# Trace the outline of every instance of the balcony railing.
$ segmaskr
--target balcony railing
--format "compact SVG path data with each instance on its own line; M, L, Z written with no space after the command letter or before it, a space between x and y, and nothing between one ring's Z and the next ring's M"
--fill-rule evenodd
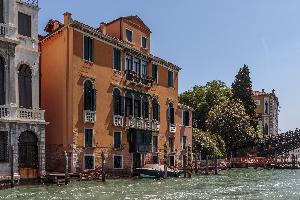
M140 84L147 87L151 87L153 82L153 79L150 77L140 74L137 73L133 71L128 71L128 70L124 73L126 73L126 80L132 83L139 84Z
M155 120L144 119L131 117L126 117L126 127L129 128L133 128L142 130L159 131L160 129L160 123Z
M38 7L38 0L19 0L17 1L21 2L32 5Z
M92 111L86 110L84 112L84 122L87 123L95 123L96 121L96 111Z
M123 116L118 115L114 115L113 120L114 126L121 127L123 126Z
M174 124L170 124L169 127L169 132L172 133L176 133L176 125Z
M45 111L44 110L32 109L28 109L15 107L7 106L0 106L0 119L11 120L30 121L38 121L43 122L44 120L44 115Z

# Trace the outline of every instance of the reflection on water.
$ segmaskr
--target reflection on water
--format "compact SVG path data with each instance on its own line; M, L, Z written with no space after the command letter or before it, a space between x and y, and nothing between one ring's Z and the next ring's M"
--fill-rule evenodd
M234 169L236 170L225 171L218 175L192 177L192 179L181 179L155 180L146 179L140 180L109 180L104 184L100 182L74 182L67 186L26 186L13 189L0 191L0 199L41 200L113 200L117 199L136 200L157 200L168 199L172 200L177 199L214 199L218 200L223 199L283 199L287 200L300 199L300 171L294 170L265 170L243 169Z

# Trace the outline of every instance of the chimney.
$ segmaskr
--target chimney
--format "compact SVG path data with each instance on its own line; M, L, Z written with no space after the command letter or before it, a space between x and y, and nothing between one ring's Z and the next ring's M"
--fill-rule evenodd
M103 22L101 22L100 25L99 29L105 36L106 34L106 24Z
M272 92L272 94L275 94L275 89L273 89Z
M262 93L265 93L265 89L262 89Z
M65 12L64 15L64 25L65 25L69 24L72 20L72 14L68 12Z

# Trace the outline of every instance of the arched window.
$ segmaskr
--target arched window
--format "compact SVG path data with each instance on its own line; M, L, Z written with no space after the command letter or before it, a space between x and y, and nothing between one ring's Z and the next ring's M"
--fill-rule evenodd
M94 89L92 81L88 80L84 82L84 110L89 111L96 111L96 90Z
M125 115L128 116L133 116L133 101L132 94L128 92L127 92L125 96Z
M0 105L4 105L5 103L5 65L4 60L1 56L0 59Z
M169 105L168 111L169 123L171 124L175 124L174 115L174 108L173 103L170 102Z
M160 121L160 106L157 100L158 99L154 99L152 103L153 116L153 120Z
M27 65L24 64L20 66L18 76L19 94L19 106L25 108L32 108L32 73L30 67Z
M134 102L134 117L138 118L136 117L139 117L140 119L141 115L141 109L142 111L141 106L141 97L139 95L135 95Z
M148 119L149 117L149 102L147 97L143 97L142 102L142 114L144 119Z
M125 97L121 96L121 93L119 89L115 88L113 91L114 108L114 115L118 115L123 116L124 114L124 98Z

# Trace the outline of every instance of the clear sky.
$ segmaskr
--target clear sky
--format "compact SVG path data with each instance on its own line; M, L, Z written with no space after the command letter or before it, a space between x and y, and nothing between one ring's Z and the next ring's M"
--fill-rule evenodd
M279 98L281 109L279 121L279 128L283 131L300 127L300 95L299 91L300 79L300 0L294 0L201 0L77 0L39 0L41 9L39 25L41 35L48 20L52 18L63 20L63 13L67 11L73 13L73 18L95 27L99 27L100 21L108 22L121 16L138 15L150 28L152 32L151 41L151 50L153 54L168 60L182 67L180 74L179 91L181 92L189 89L196 84L204 84L208 81L217 79L223 81L230 87L238 70L244 63L250 66L253 88L257 90L265 89L270 91L274 88Z

